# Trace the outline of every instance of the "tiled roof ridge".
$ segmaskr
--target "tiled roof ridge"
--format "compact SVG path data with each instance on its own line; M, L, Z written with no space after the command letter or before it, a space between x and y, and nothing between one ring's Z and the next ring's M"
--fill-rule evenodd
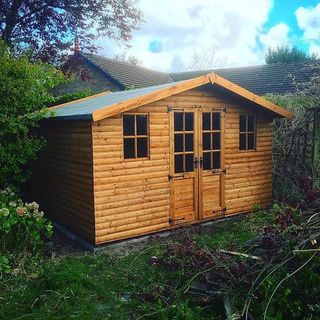
M254 69L264 67L268 68L270 65L270 67L279 66L287 66L308 65L314 65L315 63L319 64L320 62L320 61L309 61L305 60L307 61L286 62L282 62L270 64L264 64L248 66L231 66L218 68L199 70L192 70L175 72L171 72L169 73L170 75L175 74L185 74L199 72L208 73L217 71L232 70L237 70L242 69L240 70L250 69Z

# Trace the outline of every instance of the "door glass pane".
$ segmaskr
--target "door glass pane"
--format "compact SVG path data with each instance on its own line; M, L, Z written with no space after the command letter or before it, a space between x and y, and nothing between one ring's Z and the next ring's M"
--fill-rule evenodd
M213 152L213 169L220 169L221 166L220 161L220 151L218 152Z
M136 115L137 127L137 135L147 135L147 115Z
M249 133L248 136L248 149L254 149L255 147L254 137L254 133Z
M131 136L135 135L135 116L133 115L123 115L123 134L126 136Z
M177 131L183 131L183 113L181 112L175 112L174 115L174 130Z
M188 131L193 131L193 122L194 114L190 112L186 112L188 113L185 113L185 130Z
M177 152L183 152L183 134L175 134L174 137L174 151Z
M186 154L185 157L185 171L188 172L192 172L193 170L193 163L194 159L193 158L193 154Z
M186 134L185 137L185 151L193 151L193 134Z
M208 170L211 169L211 152L206 152L204 153L203 154L203 168L204 170Z
M249 115L247 116L248 118L248 131L254 131L254 115Z
M174 163L175 169L175 173L179 173L183 172L183 155L175 155L175 165Z
M133 138L125 138L124 141L124 158L127 159L131 158L135 158L135 139Z
M247 130L246 119L248 118L244 115L240 115L240 132L246 132Z
M203 130L209 130L211 129L210 122L210 113L204 113L202 114L203 122Z
M148 157L148 149L147 138L137 138L137 157Z
M212 130L219 130L221 129L220 120L220 113L218 112L213 112L212 115Z
M211 134L209 133L203 133L203 150L211 150L211 146L210 137Z
M220 132L217 132L212 134L213 144L213 149L215 150L219 150L220 148L220 139L221 135Z
M245 150L246 148L246 134L240 134L239 149L241 150Z

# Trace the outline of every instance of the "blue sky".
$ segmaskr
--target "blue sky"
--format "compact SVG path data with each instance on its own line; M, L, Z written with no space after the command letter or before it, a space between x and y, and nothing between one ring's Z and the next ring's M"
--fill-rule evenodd
M268 47L276 47L283 44L291 46L295 45L309 53L320 53L320 1L308 0L189 0L139 0L138 5L144 13L145 20L140 29L134 33L131 43L131 48L126 50L127 54L137 56L146 67L164 71L180 71L192 67L195 53L201 60L209 56L214 67L242 66L262 64ZM100 54L110 57L125 50L121 44L105 39L100 39L97 44L102 48Z

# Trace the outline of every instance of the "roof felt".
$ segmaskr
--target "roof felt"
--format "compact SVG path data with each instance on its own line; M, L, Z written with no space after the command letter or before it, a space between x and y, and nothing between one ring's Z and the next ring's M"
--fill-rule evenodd
M97 110L134 98L162 89L169 88L175 86L178 82L174 82L161 85L148 87L125 91L121 91L110 93L108 92L102 93L89 97L90 99L86 98L74 101L69 103L54 107L51 110L55 113L55 117L64 118L70 118L74 119L74 117L88 119L92 119L92 113Z
M258 95L277 94L294 93L297 88L297 83L309 82L312 76L319 75L319 67L312 63L306 62L296 63L276 64L253 66L247 67L231 68L215 69L214 72L224 78ZM179 81L188 79L212 72L212 70L206 70L204 71L197 71L174 73L170 74L174 81Z
M293 115L288 111L252 93L213 73L210 73L196 78L154 86L131 90L114 92L115 93L106 92L60 105L51 108L57 118L72 119L91 119L97 121L105 118L158 100L210 83L226 89L248 100L253 102L262 107L273 112L278 115L290 118Z
M81 53L81 55L110 76L115 80L121 84L124 88L129 87L139 88L158 85L165 84L173 81L169 74L153 70L123 62L96 55L92 55L86 54Z

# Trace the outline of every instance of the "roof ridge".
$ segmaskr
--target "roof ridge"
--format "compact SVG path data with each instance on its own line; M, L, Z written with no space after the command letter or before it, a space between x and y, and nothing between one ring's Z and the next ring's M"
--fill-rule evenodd
M170 75L175 74L185 74L199 72L207 73L214 72L218 70L224 70L247 69L251 69L264 67L283 66L287 66L306 65L313 64L316 62L314 61L298 61L294 62L288 62L286 63L282 62L271 64L265 64L246 66L233 66L217 68L212 69L200 70L194 70L175 72L171 72L169 73Z

